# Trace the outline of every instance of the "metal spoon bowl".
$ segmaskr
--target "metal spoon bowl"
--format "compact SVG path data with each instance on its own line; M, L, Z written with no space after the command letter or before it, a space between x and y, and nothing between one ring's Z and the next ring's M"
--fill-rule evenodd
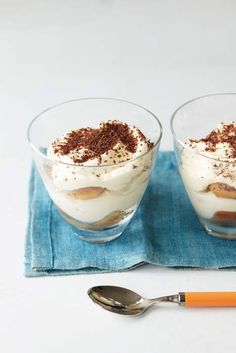
M88 290L88 294L92 301L107 310L118 314L127 315L138 315L143 313L149 308L153 305L158 303L165 302L181 303L181 293L174 295L167 296L151 299L144 299L138 294L126 288L114 286L103 286L99 286L93 287Z

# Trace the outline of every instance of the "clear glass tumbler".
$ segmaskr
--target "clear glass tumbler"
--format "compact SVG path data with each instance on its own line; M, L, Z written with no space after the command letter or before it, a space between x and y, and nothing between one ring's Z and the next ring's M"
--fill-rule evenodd
M188 147L185 143L188 139L197 140L205 137L222 122L228 123L236 120L236 94L217 94L196 98L186 103L176 110L173 115L171 121L171 128L174 138L174 146L181 176L191 202L198 216L200 221L208 233L226 239L236 239L236 160L229 160L217 158L212 158L195 151ZM217 191L219 187L226 190L231 191L226 193Z
M114 239L121 235L137 209L148 183L155 155L158 149L162 134L162 127L156 116L141 106L120 99L104 98L89 98L68 101L48 109L39 114L31 123L28 129L28 140L31 146L35 163L47 190L50 196L63 218L75 229L75 233L83 239L92 242L106 242ZM146 153L132 160L114 165L84 166L64 163L50 159L47 155L47 149L55 139L73 130L85 127L98 127L100 123L109 120L118 120L129 125L134 125L142 131L146 138L154 143L153 147ZM55 175L59 175L60 181L66 179L67 183L59 182Z

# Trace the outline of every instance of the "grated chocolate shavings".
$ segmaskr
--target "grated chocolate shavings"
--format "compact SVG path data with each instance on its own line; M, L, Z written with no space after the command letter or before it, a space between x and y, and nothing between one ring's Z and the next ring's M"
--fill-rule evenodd
M114 152L118 152L115 147L119 141L125 146L126 155L137 152L138 138L147 143L149 149L153 148L153 143L146 139L142 132L138 130L138 137L134 136L132 131L127 124L116 121L110 121L105 123L101 123L99 128L91 128L89 127L71 131L66 136L62 142L56 140L53 144L54 153L64 155L72 154L73 162L77 164L83 163L91 159L98 158L100 164L101 162L101 155L105 154L107 155L109 150L114 150ZM80 157L79 150L84 150ZM114 159L112 163L116 163Z
M229 145L229 149L226 150L226 156L229 158L236 158L236 125L233 123L229 124L222 124L222 128L214 130L204 138L201 139L197 141L195 140L190 140L190 143L195 142L201 142L201 141L206 143L205 151L215 152L217 148L217 144L222 143L226 143Z

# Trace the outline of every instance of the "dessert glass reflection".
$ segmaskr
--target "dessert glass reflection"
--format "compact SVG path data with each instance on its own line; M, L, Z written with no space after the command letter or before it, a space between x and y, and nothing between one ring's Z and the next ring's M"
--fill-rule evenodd
M51 198L62 216L73 228L75 233L85 240L93 242L104 242L112 240L121 235L137 209L148 183L154 159L161 140L162 130L159 120L150 112L138 105L119 99L91 98L69 101L50 108L38 115L31 123L28 129L28 139L32 148L35 163L47 190Z
M171 119L171 127L174 138L175 150L180 172L182 179L191 202L202 224L209 233L216 236L228 239L236 239L236 94L216 94L198 98L186 103L176 110Z

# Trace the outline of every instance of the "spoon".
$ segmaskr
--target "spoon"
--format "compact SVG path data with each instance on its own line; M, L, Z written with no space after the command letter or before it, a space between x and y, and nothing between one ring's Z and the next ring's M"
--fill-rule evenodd
M236 307L236 292L180 292L177 294L164 296L152 299L147 299L143 298L138 294L126 288L113 286L103 285L105 286L96 286L89 289L88 294L92 301L107 310L118 314L129 315L138 315L144 312L154 304L167 303L175 303L183 306L190 307Z

